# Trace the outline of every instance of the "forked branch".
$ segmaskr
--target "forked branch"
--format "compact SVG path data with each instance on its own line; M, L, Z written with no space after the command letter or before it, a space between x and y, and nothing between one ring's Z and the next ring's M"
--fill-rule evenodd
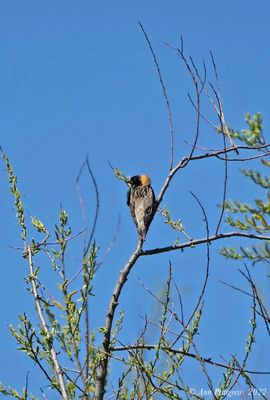
M129 259L120 273L119 278L114 289L109 305L106 316L105 325L103 328L104 334L101 350L100 361L97 372L96 386L95 391L95 400L102 400L104 396L105 391L105 387L108 369L108 364L111 353L111 338L112 326L116 308L124 285L128 278L129 273L141 254L143 242L142 238L138 238L138 242L135 250Z

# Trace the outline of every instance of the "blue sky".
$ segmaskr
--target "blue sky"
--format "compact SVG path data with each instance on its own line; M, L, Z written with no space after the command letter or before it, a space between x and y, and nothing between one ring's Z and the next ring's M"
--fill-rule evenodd
M117 242L96 278L96 297L93 301L99 309L94 318L97 326L103 325L105 309L119 272L135 245L136 232L126 205L126 187L114 178L107 160L130 176L144 172L151 175L154 189L158 192L168 172L169 160L169 135L165 104L151 55L137 21L141 21L148 33L157 54L171 102L175 123L176 160L186 155L190 148L184 141L193 139L195 123L194 111L187 98L187 91L193 93L192 81L175 53L164 42L178 46L182 34L186 52L192 56L200 68L204 58L209 74L209 80L213 79L209 51L213 52L218 69L225 114L228 123L236 129L244 128L244 113L263 112L266 141L269 127L269 27L269 1L221 1L165 2L151 1L63 2L10 1L0 4L0 113L1 145L9 156L18 175L28 217L32 215L39 217L52 230L61 204L68 212L74 231L79 231L83 226L75 184L75 179L87 153L98 184L101 200L101 213L95 237L104 254L115 232L119 215L121 220ZM10 323L17 324L17 315L25 310L31 314L32 300L25 292L23 277L26 273L26 266L18 253L9 246L21 245L3 166L0 174L2 207L0 221L2 234L1 335L0 357L6 361L0 370L0 381L18 388L24 384L26 371L30 370L30 389L38 395L39 386L36 368L17 352L6 327ZM218 281L223 280L245 286L237 269L241 265L226 261L218 256L219 243L212 246L212 264L203 326L206 332L211 320L211 334L202 334L199 340L205 356L241 354L249 328L249 305L246 299L222 286ZM121 335L128 342L133 342L142 324L139 314L153 310L153 303L140 286L138 277L156 292L164 286L169 259L174 266L175 278L183 294L187 311L193 308L203 277L204 261L203 248L177 255L165 255L141 260L133 271L121 299L120 308L126 309L126 328ZM175 178L164 200L176 219L181 218L188 232L195 238L205 235L201 212L189 193L191 189L203 202L213 229L218 213L217 204L221 201L223 168L219 162L192 163ZM247 180L241 180L237 165L230 165L229 197L250 201L258 194ZM173 243L175 236L157 217L151 228L145 247L149 248ZM250 368L270 369L263 355L266 339L261 328L261 339ZM216 147L222 144L210 127L202 124L200 146ZM85 177L81 185L91 219L95 195ZM265 282L266 267L262 265L253 271L259 286L264 293L269 288ZM78 267L81 246L79 240L69 258L71 276ZM266 387L268 381L258 377L256 381L260 387ZM212 115L206 99L203 108Z

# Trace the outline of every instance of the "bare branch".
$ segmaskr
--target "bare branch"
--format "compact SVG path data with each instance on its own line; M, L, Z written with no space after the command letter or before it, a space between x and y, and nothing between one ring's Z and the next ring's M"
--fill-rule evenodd
M262 301L257 291L255 284L254 285L254 294L255 292L257 302L260 308L261 312L260 312L257 310L256 309L257 314L263 318L266 325L266 328L269 334L270 334L269 326L268 326L270 323L270 317L268 314L267 310ZM236 286L223 281L220 281L222 284L237 291L238 291L243 294L250 297L253 297L253 295L246 291Z
M180 307L180 314L181 316L180 321L184 326L184 309L183 305L182 298L179 288L174 279L173 277L172 280L172 281L176 290L179 301Z
M111 351L115 352L119 352L133 350L141 349L148 350L154 350L156 349L156 345L148 344L138 344L134 345L122 346L111 348ZM174 354L182 354L186 356L191 358L196 359L198 358L197 354L192 353L183 351L178 349L170 348L172 347L161 346L161 349L165 352L171 353ZM199 356L205 363L222 368L227 369L228 365L215 361L210 357L203 357ZM242 371L250 374L259 375L270 375L270 371L260 371L246 370L242 370ZM231 368L236 371L240 371L240 368Z
M236 162L251 161L256 159L260 159L265 157L269 155L270 155L270 151L266 152L263 152L263 153L256 156L247 157L243 158L227 158L227 162ZM217 155L217 158L221 160L225 160L225 157L224 157Z
M227 190L228 176L228 154L226 151L226 140L224 132L224 118L220 118L223 114L222 107L220 99L218 102L219 106L219 112L220 122L222 129L223 144L224 150L224 175L223 190L221 206L221 211L217 225L216 230L216 234L217 234L221 225L223 218L223 217L225 210L225 206ZM217 77L217 73L216 71L216 75Z
M251 353L251 348L255 341L256 321L256 299L254 289L252 285L251 284L252 294L252 317L250 322L251 322L252 327L251 332L247 341L246 352L246 353L243 360L241 366L235 357L235 360L239 366L239 371L234 379L234 381L227 390L231 391L234 386L239 382L239 377L242 375L247 363L247 361ZM248 270L246 266L245 267L247 272L249 271ZM246 378L246 375L243 376ZM245 276L244 272L243 275Z
M220 88L217 70L213 54L214 53L210 52L211 59L215 74L217 87L217 91L212 87L214 86L210 84L211 87L214 92L218 102L219 107L218 114L220 121L222 121L222 131L225 133L229 140L231 146L236 148L235 149L236 154L239 154L237 149L231 137L230 132L226 123L224 115L222 103L220 93Z
M114 233L110 243L109 244L105 252L105 253L102 258L97 264L96 271L98 270L110 253L117 239L119 233L121 221L121 216L119 215L118 217L117 224L116 228L115 233Z
M210 243L208 239L206 242L206 267L205 276L202 288L198 299L193 311L190 316L187 323L184 325L184 329L172 343L171 346L173 347L181 337L185 331L187 326L189 325L198 309L199 308L205 292L209 276L210 260ZM203 214L204 218L205 225L206 231L206 239L210 238L209 237L209 228L208 219L204 208L202 204L198 198L195 194L191 192L192 195L195 199L199 205Z
M104 335L101 350L103 354L98 367L97 372L97 376L95 392L95 400L102 400L105 392L106 376L107 378L109 356L111 352L110 346L111 342L111 334L113 321L116 309L118 305L118 301L124 285L132 268L137 260L140 256L142 251L143 240L139 237L136 249L131 256L120 273L120 275L113 292L107 312L106 317L104 329Z
M232 147L224 149L217 150L213 152L209 152L199 155L195 155L197 156L192 155L194 150L196 146L192 148L190 155L188 156L183 157L178 163L170 172L165 181L161 189L156 202L156 210L162 201L163 197L169 186L172 179L178 170L185 167L189 163L187 162L213 157L217 157L222 154L228 153L232 151L235 151L235 148L240 149L251 150L255 150L265 148L270 145L269 144L267 145L257 146L255 149L254 147L242 146ZM154 213L153 216L154 218Z
M83 257L86 257L92 243L93 238L96 228L96 226L99 214L99 193L96 180L89 163L88 154L82 166L76 179L76 184L83 216L86 224L86 213L84 204L84 200L80 192L80 188L79 184L82 173L85 167L86 167L92 182L94 188L96 201L94 218L90 235L88 240L88 242L86 236L85 239L83 254ZM85 374L87 378L89 371L89 350L88 352L90 340L89 323L89 315L88 298L85 301L84 318L85 316L85 339L86 353ZM81 367L78 357L76 357L78 367ZM83 268L79 271L80 273Z
M201 116L200 107L200 99L202 92L203 84L201 84L201 88L199 88L198 76L198 72L196 68L195 68L194 68L192 59L191 60L191 66L190 64L186 58L184 54L183 47L183 41L181 37L181 49L179 48L177 49L177 53L180 58L184 63L192 79L193 84L195 89L196 100L196 104L194 104L196 113L196 121L195 134L193 144L187 163L189 162L195 150L199 136L200 130L200 120ZM192 70L192 66L196 71L195 72ZM188 97L191 99L190 95L188 93ZM204 70L205 72L205 77L206 75L206 70ZM204 67L205 69L205 64Z
M170 170L172 170L174 162L174 133L173 118L170 104L169 99L165 85L162 76L159 64L155 53L152 46L149 38L143 26L139 20L138 22L140 27L144 35L150 49L157 71L159 78L160 83L162 88L163 94L166 104L170 133L170 145L171 149L170 164Z
M99 193L96 180L89 163L88 154L87 156L81 167L77 177L76 180L76 185L80 203L81 208L84 222L87 226L87 220L85 207L83 198L80 191L80 187L79 184L82 173L85 167L86 167L89 174L94 187L95 195L96 199L95 212L94 218L91 231L89 238L87 242L85 241L84 253L84 257L86 256L88 252L92 242L95 231L99 213Z
M154 254L158 254L177 250L181 250L187 248L194 247L197 245L209 242L209 243L214 241L232 237L243 237L251 239L262 240L270 240L270 236L267 236L251 234L240 232L234 231L236 232L231 232L221 233L207 237L187 242L181 244L177 244L165 247L146 250L141 251L141 256L148 256Z
M253 292L253 296L257 302L259 306L261 313L260 311L260 315L263 319L265 323L266 328L269 335L270 335L270 318L268 314L267 310L262 301L258 293L256 286L246 265L245 264L246 274L243 271L239 270L241 274L245 277L251 286Z

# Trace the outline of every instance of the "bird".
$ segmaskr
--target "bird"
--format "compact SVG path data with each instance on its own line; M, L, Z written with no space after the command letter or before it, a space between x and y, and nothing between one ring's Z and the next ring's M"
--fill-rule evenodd
M150 223L152 218L153 213L155 204L155 195L154 191L151 186L151 178L147 175L137 175L130 178L129 183L130 188L127 195L127 205L129 206L131 214L135 223L137 227L139 237L144 241Z

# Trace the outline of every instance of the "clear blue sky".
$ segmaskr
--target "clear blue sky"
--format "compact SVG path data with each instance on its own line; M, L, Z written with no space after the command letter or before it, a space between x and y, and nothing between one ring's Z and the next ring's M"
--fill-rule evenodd
M270 6L268 1L204 1L183 2L175 1L94 1L21 2L11 0L0 5L0 143L9 156L17 172L28 216L37 216L52 230L61 202L68 213L75 232L83 227L75 184L75 178L87 153L99 186L101 201L101 212L96 237L103 254L115 232L119 214L121 218L120 230L114 248L97 276L95 305L99 307L95 320L96 326L102 326L106 305L120 270L135 245L136 232L126 205L126 189L122 183L115 180L107 160L130 176L144 172L151 175L154 189L158 192L168 172L169 158L169 138L166 111L158 79L150 53L137 21L141 21L148 33L157 54L171 101L175 121L176 159L186 155L190 147L183 142L192 139L195 124L194 111L187 98L187 92L193 90L190 78L174 52L162 42L178 46L182 34L186 50L200 67L204 58L212 80L209 51L213 51L219 74L225 113L228 123L236 129L244 128L244 113L260 111L264 114L265 135L268 140L270 83L268 78L270 67L269 39L270 31L269 20ZM0 358L5 361L0 367L0 381L19 388L24 384L26 371L30 371L30 390L39 395L39 375L23 354L17 353L14 340L10 338L7 327L9 323L17 324L16 316L26 310L31 315L32 299L25 293L23 277L26 273L26 266L18 253L9 247L21 245L3 166L0 177L1 191L1 213L0 220L2 236L1 257L2 274L1 287ZM217 256L219 244L210 247L213 253L209 286L206 299L206 310L199 342L204 356L213 357L220 354L227 358L232 354L242 354L249 327L250 311L246 298L222 286L219 279L245 286L237 270L240 265ZM186 311L191 310L201 285L205 265L203 248L177 255L158 256L141 260L133 270L122 297L120 307L126 310L127 327L122 334L122 339L131 344L142 325L139 315L153 311L153 303L138 284L138 277L155 292L164 287L169 259L174 266L175 278L183 295ZM189 233L195 238L204 235L201 213L188 191L193 190L204 204L213 228L222 194L222 164L205 162L193 164L177 176L164 200L176 219L181 218ZM252 200L255 195L250 184L241 180L236 165L230 167L229 197ZM149 248L172 243L176 236L156 217L144 247ZM270 369L264 354L266 340L262 331L250 369ZM200 146L221 146L214 133L207 125L203 125ZM69 256L70 273L77 271L80 255L80 243ZM253 272L261 290L266 291L265 277L266 266L259 266ZM83 189L90 216L94 201L93 193L85 179ZM270 390L266 379L258 377L255 383ZM194 384L200 388L201 382L194 377Z

